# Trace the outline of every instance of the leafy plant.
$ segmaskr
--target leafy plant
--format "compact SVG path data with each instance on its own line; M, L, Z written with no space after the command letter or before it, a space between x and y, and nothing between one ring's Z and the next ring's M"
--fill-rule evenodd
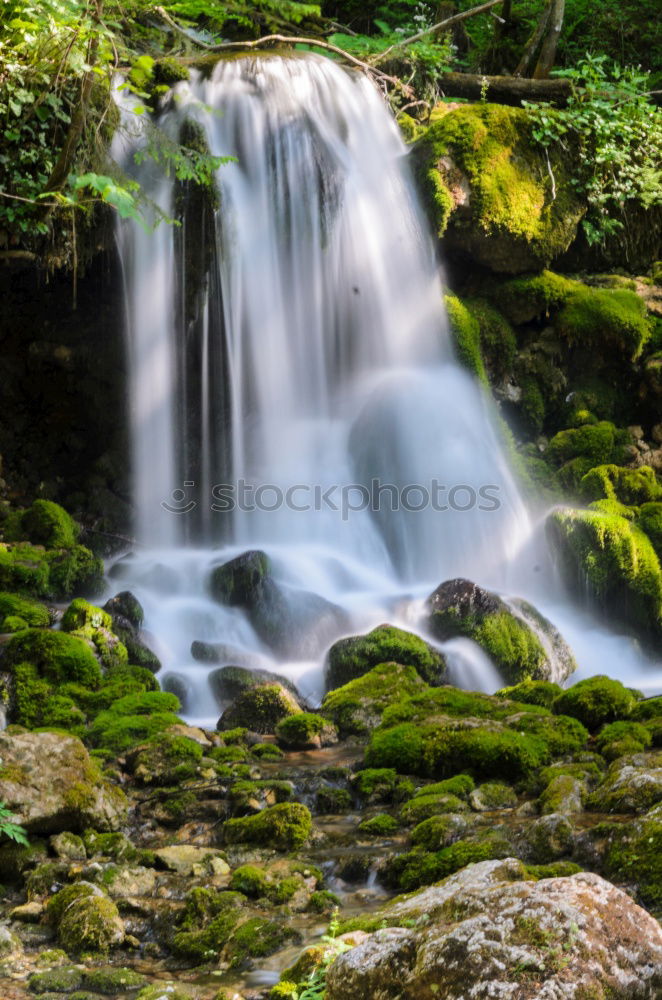
M27 847L29 843L25 829L15 821L14 815L4 802L0 802L0 839L5 837Z
M574 70L563 70L563 75L572 80L573 90L566 109L557 109L548 104L526 105L531 120L533 137L545 150L560 144L575 164L571 182L577 193L586 199L589 210L582 223L589 245L603 243L605 238L626 225L628 206L636 205L645 208L662 205L662 170L658 153L662 145L662 110L649 101L649 75L636 68L611 64L605 55L595 56L587 55Z
M338 938L339 924L338 908L336 906L331 917L327 934L321 938L324 949L324 954L321 964L311 973L307 983L301 991L293 997L293 1000L324 1000L326 993L326 978L328 970L333 961L341 954L349 950L351 946Z

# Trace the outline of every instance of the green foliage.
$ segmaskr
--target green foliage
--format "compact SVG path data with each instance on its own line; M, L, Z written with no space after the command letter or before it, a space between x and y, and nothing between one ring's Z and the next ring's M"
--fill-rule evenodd
M627 718L634 707L635 700L630 692L618 681L599 675L578 682L560 695L553 703L554 711L579 719L589 730L596 730L606 723Z
M588 202L589 211L582 223L589 244L601 243L610 235L626 227L628 205L636 204L646 208L662 206L662 173L659 160L659 149L662 142L662 111L649 100L650 75L635 67L623 67L602 55L588 55L573 68L563 69L563 75L573 81L572 95L565 109L557 109L545 104L528 105L534 139L548 151L560 145L576 150L571 184L575 191Z
M25 829L16 821L13 813L4 803L0 801L0 841L6 838L27 847L29 843Z

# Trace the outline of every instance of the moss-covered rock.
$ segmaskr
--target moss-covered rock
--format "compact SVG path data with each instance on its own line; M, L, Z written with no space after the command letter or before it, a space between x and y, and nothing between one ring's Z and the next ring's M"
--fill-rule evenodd
M421 795L415 797L404 805L400 811L399 816L403 823L411 825L417 825L430 817L447 813L456 814L469 808L465 802L453 794L433 794Z
M551 439L545 453L545 457L557 465L562 465L573 459L582 458L588 460L592 466L608 462L612 455L616 440L616 429L614 425L606 420L595 424L590 424L560 431Z
M93 653L86 642L65 633L35 629L29 629L15 635L6 645L3 652L3 667L11 669L21 663L28 663L33 666L41 677L55 684L63 684L69 681L77 682L92 688L98 687L101 679L101 670Z
M304 805L297 803L282 803L266 809L255 815L227 820L223 827L223 836L226 844L247 843L270 847L283 851L293 850L303 845L312 833L312 822L309 810Z
M554 814L570 814L582 812L587 795L586 786L577 778L568 774L559 774L553 777L539 798L538 803L541 814L545 815Z
M29 831L52 833L64 831L80 831L92 826L103 831L117 830L127 818L127 800L122 791L103 777L80 740L64 734L47 732L33 733L14 733L0 733L0 801L4 801Z
M396 770L392 768L367 768L358 772L352 779L352 785L355 792L365 804L384 803L391 803L408 797L413 791L413 786L404 781L399 776Z
M662 801L662 753L641 753L619 758L611 764L604 780L592 794L588 801L588 808L596 812L644 812Z
M439 684L443 682L446 671L445 659L441 653L418 636L391 625L380 625L366 635L338 640L329 650L326 668L326 681L327 691L331 691L361 677L378 665L393 662L416 669L422 678L430 684Z
M662 907L662 806L658 805L631 824L612 824L609 833L605 864L605 875L615 881L635 885L642 903L658 912Z
M203 748L195 741L186 737L163 731L147 743L137 747L128 755L127 764L137 782L144 785L166 786L175 785L184 780L192 779L197 774L203 754Z
M620 682L601 675L597 675L580 681L559 695L552 704L555 713L575 717L593 732L605 724L628 717L634 708L635 700L630 691Z
M10 629L6 627L8 618L17 618L24 622L24 628L31 627L46 627L50 624L51 616L47 607L36 601L14 594L4 592L0 594L0 630L9 631L17 631L17 629Z
M54 502L45 500L36 500L23 514L21 518L21 527L27 540L36 545L42 545L48 548L67 549L75 546L78 538L78 529L76 524L64 509Z
M662 488L652 468L645 466L634 469L625 468L612 464L604 464L591 469L581 480L581 494L584 499L591 501L606 499L625 505L636 505L647 504L650 512L650 502L659 500L662 496ZM626 512L617 507L614 511L628 517ZM651 521L644 513L644 521Z
M76 966L68 965L40 972L35 972L30 976L28 984L31 992L40 995L49 993L56 994L70 993L82 986L83 978L82 970Z
M520 325L541 318L548 318L551 313L557 311L573 292L577 291L582 287L580 283L545 269L542 273L515 278L495 284L490 290L491 296L502 313L513 323Z
M387 837L397 832L399 825L398 821L391 815L385 813L381 813L359 823L358 831L361 835L375 837Z
M103 894L91 894L73 899L62 911L57 926L58 939L66 951L71 954L77 954L88 951L103 953L122 944L125 934L124 926L115 903Z
M658 559L662 560L662 502L646 502L641 505L636 515L636 524L648 537L656 552Z
M219 730L231 730L237 727L245 727L256 733L267 734L274 733L278 724L288 717L303 713L298 700L286 688L278 684L265 684L250 688L238 697L230 707L225 710L218 723Z
M83 975L83 986L96 993L107 994L116 994L136 991L147 985L146 977L129 968L110 966L104 966L86 970Z
M441 584L428 599L429 626L433 634L442 641L461 636L472 639L485 650L494 662L500 673L513 684L525 679L563 680L576 668L574 657L561 636L551 623L526 602L514 601L507 603L495 593L485 590L468 580L454 579Z
M414 666L406 666L392 662L379 664L360 677L327 693L323 701L321 711L332 719L342 736L367 734L378 725L385 709L401 699L425 688L425 683Z
M447 294L444 298L450 331L459 361L486 385L488 380L481 348L480 325L468 307L458 296Z
M482 812L514 808L517 804L517 796L514 790L509 786L499 782L489 782L480 785L471 792L469 800L472 808L478 812Z
M558 557L560 568L567 582L581 594L589 593L593 602L612 617L652 640L662 638L662 570L657 556L647 536L624 517L599 512L564 508L552 512L547 518L546 529L549 540Z
M182 721L174 714L179 708L179 701L174 694L159 691L126 695L114 703L112 707L98 714L89 728L89 739L93 745L116 753L120 753L158 735Z
M548 165L541 151L537 151L530 135L530 120L523 110L488 103L449 108L441 104L436 110L432 123L415 148L416 167L423 193L435 226L448 245L497 272L515 273L536 270L546 266L570 246L585 208L575 196L568 182L563 150L559 149L552 154L552 168L556 179L557 197L553 194Z
M649 730L643 725L634 721L618 721L604 725L594 740L598 750L607 760L612 761L623 756L643 751L650 747L652 742L652 736Z
M289 716L279 722L275 730L278 743L284 748L294 750L301 750L316 749L336 743L338 739L338 732L335 726L322 716L312 713L301 712Z
M465 813L436 815L424 820L414 828L411 834L411 842L413 847L421 848L428 852L436 852L465 837L473 821L472 817Z
M246 899L242 894L235 892L217 892L204 888L194 888L187 896L183 913L172 939L172 949L176 954L199 963L218 959L231 933L244 916L243 909Z
M231 969L245 967L251 959L270 955L282 948L286 943L301 940L299 932L294 928L280 921L268 920L261 917L252 917L237 926L233 932L224 949L224 957L229 961Z
M581 286L568 296L556 320L557 327L570 344L615 350L631 360L638 359L651 333L651 326L644 301L634 292L627 289L600 289Z
M518 684L501 689L496 693L498 697L504 697L520 703L536 705L547 708L551 708L553 701L562 693L562 689L557 683L545 681L527 679Z

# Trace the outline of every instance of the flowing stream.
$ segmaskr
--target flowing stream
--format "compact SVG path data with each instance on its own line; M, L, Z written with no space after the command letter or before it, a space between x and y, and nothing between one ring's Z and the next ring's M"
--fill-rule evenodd
M368 81L322 58L269 56L220 61L208 80L197 74L175 88L173 101L160 113L159 126L171 139L204 134L212 154L235 159L218 167L216 205L186 182L168 180L148 156L137 167L134 154L154 146L156 133L122 96L124 126L115 139L114 155L165 213L182 221L149 232L132 222L119 224L118 239L124 275L133 452L136 550L112 566L115 589L130 588L144 605L150 642L162 660L161 684L181 696L186 717L210 724L220 715L211 677L223 663L266 667L291 677L312 701L322 695L324 651L334 639L385 622L416 627L423 598L445 579L460 575L508 593L522 594L548 613L576 649L583 672L625 673L629 682L655 687L653 670L629 640L617 638L570 608L555 578L541 535L525 508L503 452L492 405L476 381L455 362L447 331L440 268L410 177L406 148L380 96ZM265 551L272 560L275 578L295 611L322 599L333 607L274 654L259 637L242 611L213 602L208 585L213 568L253 548ZM457 640L446 648L454 682L492 691L501 683L492 664L472 643ZM195 641L223 648L214 664L198 662L190 651Z

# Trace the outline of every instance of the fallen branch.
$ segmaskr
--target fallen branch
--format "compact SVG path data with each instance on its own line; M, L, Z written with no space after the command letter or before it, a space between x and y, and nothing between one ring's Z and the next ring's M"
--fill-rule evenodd
M361 60L347 52L343 49L328 42L313 38L275 34L252 41L233 42L210 45L192 37L189 33L174 21L163 7L157 6L155 10L171 27L193 44L211 53L219 53L237 51L251 51L276 44L293 45L304 45L317 48L331 52L341 57L351 65L401 90L408 96L413 96L413 91L397 78L384 73L365 61ZM491 0L489 6L503 0Z
M387 58L392 52L414 43L428 36L441 32L466 19L489 10L493 7L505 1L503 0L487 0L489 1L469 10L456 14L409 37L397 42L371 59L371 63L373 66Z
M566 106L573 87L568 79L531 80L519 77L497 76L488 76L449 72L441 75L438 79L438 84L445 96L477 100L485 99L486 94L488 102L517 106L523 101L542 102L553 102L559 106Z
M33 262L37 260L37 256L35 253L25 250L2 250L0 253L0 261L4 262L9 264L16 261L20 261Z

